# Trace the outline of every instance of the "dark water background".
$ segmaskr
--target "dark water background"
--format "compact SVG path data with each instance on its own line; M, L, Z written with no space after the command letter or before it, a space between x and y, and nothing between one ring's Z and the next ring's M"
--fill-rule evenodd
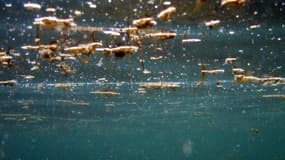
M204 159L237 159L280 160L285 159L285 98L267 97L265 95L285 95L284 84L273 86L258 84L238 84L234 82L230 65L223 65L225 57L238 57L237 66L245 69L248 73L259 77L270 76L285 77L285 33L284 1L252 1L239 8L221 8L218 1L206 1L199 11L193 12L196 1L172 1L178 12L170 23L159 22L155 29L166 29L174 31L178 34L176 38L160 42L145 40L143 47L146 68L152 72L147 75L141 74L138 54L130 57L131 64L129 69L127 57L120 60L98 54L91 59L89 63L84 65L76 61L69 64L76 69L76 74L68 77L61 75L55 65L41 62L41 70L37 72L30 72L31 65L25 59L38 60L35 52L21 51L21 46L34 43L35 27L30 28L35 17L46 15L45 11L28 11L23 8L23 1L9 1L1 0L0 5L0 46L4 51L10 46L22 55L15 60L17 68L13 69L1 66L0 80L16 79L18 84L12 87L0 86L0 160L18 160L103 159ZM156 15L162 8L162 1L117 1L107 2L95 1L96 9L89 9L86 1L54 1L39 1L43 8L56 6L64 8L56 16L66 18L75 9L84 11L84 15L74 20L78 25L91 26L123 27L129 25L132 19L147 15ZM158 81L179 83L180 87L176 89L149 90L144 95L138 92L139 84L146 82L160 82ZM209 68L225 68L225 74L215 76L209 75L203 87L195 85L200 79L199 62L208 64ZM92 91L105 89L119 92L120 96L106 97L88 93ZM209 30L203 23L212 19L221 19L221 25ZM181 44L181 40L185 34L187 38L200 38L202 43ZM53 87L59 83L72 83L71 90L63 90ZM121 39L111 40L98 33L98 39L112 43L122 43ZM57 39L58 33L45 33L44 40ZM162 55L168 57L161 61L151 61L149 57ZM21 74L33 74L36 78L32 80L25 80L20 77ZM216 88L216 80L222 81L223 88ZM248 26L258 24L262 27L252 30ZM78 39L84 37L78 33L70 33ZM107 83L97 81L101 78L108 79ZM162 51L155 50L156 47L162 47ZM131 72L131 83L127 74ZM137 12L132 12L133 8L137 8Z

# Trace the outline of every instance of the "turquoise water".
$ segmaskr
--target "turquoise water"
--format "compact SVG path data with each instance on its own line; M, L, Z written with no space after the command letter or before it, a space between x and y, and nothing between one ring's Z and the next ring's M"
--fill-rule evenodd
M8 46L13 48L22 55L15 58L16 69L0 66L0 80L17 79L17 86L0 86L0 159L7 160L22 160L99 159L103 160L114 159L202 159L251 159L266 160L270 159L279 160L285 159L285 121L284 117L285 109L285 84L267 85L255 83L236 83L231 73L232 65L223 65L225 58L230 57L237 57L236 66L246 70L246 74L261 77L285 77L284 63L285 59L285 31L284 18L280 17L284 11L284 2L280 1L272 2L257 2L247 5L239 10L235 10L224 19L220 17L228 10L211 17L202 14L192 21L193 17L183 17L178 12L177 19L167 23L161 23L154 29L169 29L177 33L177 37L165 41L143 40L143 49L146 70L150 70L151 74L142 74L139 53L120 59L105 56L99 53L91 58L89 64L82 64L76 60L68 64L76 70L76 74L69 76L62 76L56 65L41 61L41 70L37 72L30 72L32 65L27 63L27 59L39 61L36 56L38 52L29 52L22 50L20 46L32 44L34 40L35 28L27 29L37 14L41 15L45 12L32 13L22 9L22 2L12 1L12 9L20 9L23 18L14 19L20 15L12 11L7 6L8 2L1 2L2 13L8 17L1 20L5 26L11 26L8 31L6 27L0 26L1 38L1 48L7 50ZM104 20L99 16L111 6L106 3L98 5L98 24L89 22L90 16L87 8L82 19L86 18L88 23L78 20L78 24L82 25L103 26L113 26L114 19L118 19L117 24L125 24L120 21L125 12L117 17L113 15ZM170 82L180 85L175 89L166 88L160 89L151 89L142 94L139 89L141 85L149 82ZM226 73L219 75L208 75L203 85L197 85L201 78L201 70L197 63L205 63L209 69L224 69ZM221 24L215 28L209 29L203 25L204 20L221 18ZM61 6L73 8L78 4L83 9L86 3L79 1L66 3L54 0ZM106 90L120 93L115 96L106 96L90 93L90 91ZM97 38L105 42L116 43L123 43L122 39L113 40L98 33ZM186 38L199 38L202 42L196 43L182 44L180 40ZM57 38L58 34L45 32L43 38L46 41ZM36 77L31 80L25 80L20 76L31 74ZM151 60L151 56L164 56L165 59L155 61ZM85 37L77 33L71 33L71 37L78 39ZM64 83L68 83L69 87L61 89L55 86ZM260 28L250 30L248 26L260 24ZM260 13L255 19L252 13L255 9ZM50 6L48 2L41 2L42 6ZM220 80L222 87L217 87L216 82ZM236 19L236 13L242 17ZM162 50L155 50L159 46ZM178 2L172 1L175 6Z

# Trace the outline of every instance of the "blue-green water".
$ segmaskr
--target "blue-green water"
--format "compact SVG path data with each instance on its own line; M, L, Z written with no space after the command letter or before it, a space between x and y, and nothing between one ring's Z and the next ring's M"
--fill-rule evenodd
M43 15L45 11L37 12L31 12L23 9L23 2L17 1L5 2L1 3L2 12L1 17L11 17L0 19L3 24L0 28L1 35L0 39L1 47L6 51L8 47L12 47L22 55L15 58L16 68L8 68L0 65L0 80L17 79L17 86L0 86L0 159L7 160L56 160L67 159L71 160L82 159L96 160L121 159L144 159L148 160L161 159L215 159L219 160L236 159L280 160L285 159L285 98L285 84L271 85L266 85L255 83L236 83L231 73L232 65L223 65L225 58L230 57L239 57L235 65L246 70L246 74L261 77L285 77L284 63L285 59L285 31L284 17L280 16L284 11L284 1L270 2L255 1L237 10L225 10L210 16L201 14L197 18L182 16L184 11L188 13L185 6L181 7L176 19L167 23L160 23L155 29L169 29L177 33L176 38L158 42L154 41L144 40L142 49L144 54L145 66L152 73L144 75L141 70L139 52L130 57L130 65L128 65L128 57L118 59L101 55L92 56L88 64L82 64L77 61L68 64L76 70L76 74L69 76L62 76L56 65L41 61L41 70L37 72L30 72L32 65L27 63L27 59L38 61L36 52L28 52L21 49L23 45L33 44L35 28L27 29L37 14ZM89 21L93 13L89 13L85 1L63 2L59 1L41 2L44 7L51 6L56 2L67 10L79 5L85 14L75 22L81 25L119 27L112 23L124 24L123 19L125 11L114 13L121 13L117 17L112 15L105 19L99 16L108 12L111 4L98 4L98 16L92 17L99 20L98 24ZM144 94L140 92L139 85L149 82L161 82L176 82L180 86L174 90L168 88L148 90ZM208 68L224 69L225 73L221 75L208 75L203 85L197 87L197 82L201 79L200 70L198 63L206 63ZM222 23L214 29L208 29L204 24L204 20L220 18ZM103 96L90 93L98 90L110 90L120 93L116 96ZM181 38L198 38L202 40L198 43L182 44ZM35 79L25 80L20 75L34 74ZM70 85L66 90L55 87L63 82ZM154 61L149 57L163 55L166 59ZM45 41L56 37L58 33L50 33L54 36L44 36ZM97 37L105 42L110 40L99 33ZM248 26L260 24L260 28L250 30ZM221 81L222 88L216 86L216 80ZM172 1L178 10L180 2ZM19 9L22 16L10 9ZM73 37L80 39L77 33L71 33ZM256 17L252 15L255 10L259 11ZM155 9L150 9L150 13L157 13ZM233 14L223 17L224 12ZM120 7L124 2L116 2ZM140 3L144 8L146 3ZM160 46L162 51L156 50ZM277 97L269 95L282 95ZM64 18L66 13L61 13ZM86 22L80 20L86 18Z

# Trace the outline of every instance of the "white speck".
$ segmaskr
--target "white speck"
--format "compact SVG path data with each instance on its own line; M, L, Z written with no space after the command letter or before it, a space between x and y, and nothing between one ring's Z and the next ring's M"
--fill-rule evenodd
M235 32L233 31L229 31L230 36L231 35L235 34Z
M201 42L201 39L197 39L193 38L195 39L182 39L182 43L188 43L197 42Z
M81 11L77 10L75 10L74 13L76 16L81 16L83 13Z
M276 1L274 4L277 8L278 4Z
M155 4L154 3L154 1L153 0L149 0L147 3L151 5Z
M146 69L144 69L143 72L143 74L150 74L152 72Z
M9 8L10 7L12 7L12 4L11 3L8 3L4 5Z
M273 90L276 92L279 90L276 88Z
M89 5L89 8L96 8L97 7L96 4L91 3L93 2L87 1L89 2L85 2Z
M170 1L166 1L162 3L164 4L163 5L167 6L172 4L171 3Z
M101 67L103 64L102 59L103 61L102 57L97 64L96 65L96 66Z

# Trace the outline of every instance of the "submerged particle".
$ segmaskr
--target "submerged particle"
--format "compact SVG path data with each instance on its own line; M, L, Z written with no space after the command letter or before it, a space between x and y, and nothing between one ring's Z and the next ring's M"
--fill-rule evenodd
M150 74L152 72L150 70L146 69L144 69L143 72L143 74Z
M175 90L179 87L180 87L179 83L171 82L149 82L147 83L143 83L139 85L139 87L144 89L147 90L163 89L171 89Z
M172 6L171 6L166 9L160 12L157 16L158 19L165 21L169 20L172 14L174 14L176 12L176 8Z
M218 80L217 82L216 80L216 87L219 88L223 88L223 85L221 84L222 82Z
M8 7L12 7L12 3L7 3L6 2L5 7L10 8Z
M2 55L4 56L0 56L0 63L8 62L12 60L14 58L12 56L6 55Z
M63 30L67 30L71 28L76 26L73 19L71 18L64 19L60 19L55 17L39 17L41 18L36 18L33 23L35 25L40 27L44 29L53 30L61 31Z
M91 103L80 100L76 101L74 100L70 100L60 99L55 101L62 104L65 106L74 105L80 107L85 107L91 105L89 104Z
M60 73L65 76L72 75L70 74L75 74L76 70L72 69L71 67L64 63L60 63L59 65Z
M262 95L263 98L274 98L281 99L285 99L285 94L274 94L272 95Z
M240 83L260 83L261 81L261 79L257 77L253 76L238 75L234 75L234 78L235 82Z
M235 34L235 32L233 31L229 31L230 36L231 35Z
M33 71L37 71L40 70L40 67L36 65L34 66L29 70Z
M165 1L164 0L163 5L167 6L171 5L171 1Z
M59 56L56 57L59 57L63 60L76 60L76 57L71 54L64 54L60 53Z
M241 68L239 68L233 67L232 70L232 74L235 75L243 75L245 72L245 70Z
M177 34L176 33L168 32L159 32L155 33L151 33L144 35L147 37L154 38L158 40L164 40L168 39L175 38Z
M56 83L54 86L55 88L60 89L66 91L70 91L72 87L72 84L70 83Z
M285 78L279 77L269 77L261 78L253 76L239 75L234 75L234 80L238 83L260 83L264 85L272 85L285 84Z
M104 30L103 33L107 35L112 35L110 36L115 37L120 36L120 33L118 32L106 30Z
M96 8L97 7L95 3L94 5L93 2L89 1L87 2L86 2L89 6L89 8Z
M83 12L79 11L80 10L75 10L74 12L75 16L79 17L83 15Z
M238 59L233 57L229 57L225 59L224 64L224 65L229 64L231 64L237 60Z
M261 131L257 128L250 128L250 132L252 135L253 136L257 136L260 132Z
M197 65L201 67L201 81L202 81L206 80L206 76L209 74L215 75L219 74L223 74L224 73L224 69L212 69L210 70L206 69L206 68L205 64L198 63L200 64Z
M103 45L102 43L98 42L91 42L93 43L83 44L79 44L81 45L66 48L63 50L69 52L75 55L85 55L89 56L91 53L95 54L96 52L96 48Z
M47 8L46 11L47 13L54 14L56 13L56 9L54 8Z
M220 20L211 20L206 22L205 23L205 24L207 27L212 28L218 26L218 25L220 22Z
M116 96L120 95L120 93L113 91L106 91L100 90L102 91L92 91L89 93L94 94L95 94L108 97Z
M32 46L31 45L25 46L20 47L24 50L32 51L36 51L40 50L49 49L53 51L56 51L58 49L58 45L56 44L50 44L46 45L42 44L44 45L40 45Z
M40 10L41 9L41 5L36 3L32 3L28 2L30 3L25 3L24 6L27 10Z
M145 94L146 92L147 91L143 88L138 88L138 93L141 94Z
M152 56L151 55L150 60L155 60L153 61L158 60L162 60L166 58L163 56Z
M224 69L213 69L211 70L201 70L202 73L211 74L220 74L224 73Z
M281 77L264 77L266 78L261 78L261 83L264 85L272 85L285 84L285 78Z
M14 86L18 83L17 82L16 80L8 80L4 81L0 81L0 85L7 86Z
M35 78L35 76L31 75L18 75L21 77L26 80L30 80Z
M262 26L258 25L252 25L248 28L253 29L260 28Z
M221 0L221 7L222 7L226 6L224 7L231 6L239 6L243 5L246 1L247 0Z
M188 43L192 43L201 42L201 39L197 39L193 38L195 39L191 38L193 39L182 39L182 42L183 44Z
M134 27L141 28L149 28L155 26L157 23L154 19L150 17L145 17L147 18L142 18L133 20L133 21L132 23Z
M133 54L137 52L138 51L138 47L136 46L118 46L120 47L110 48L97 48L96 51L103 51L104 55L116 55L114 56L118 55Z

